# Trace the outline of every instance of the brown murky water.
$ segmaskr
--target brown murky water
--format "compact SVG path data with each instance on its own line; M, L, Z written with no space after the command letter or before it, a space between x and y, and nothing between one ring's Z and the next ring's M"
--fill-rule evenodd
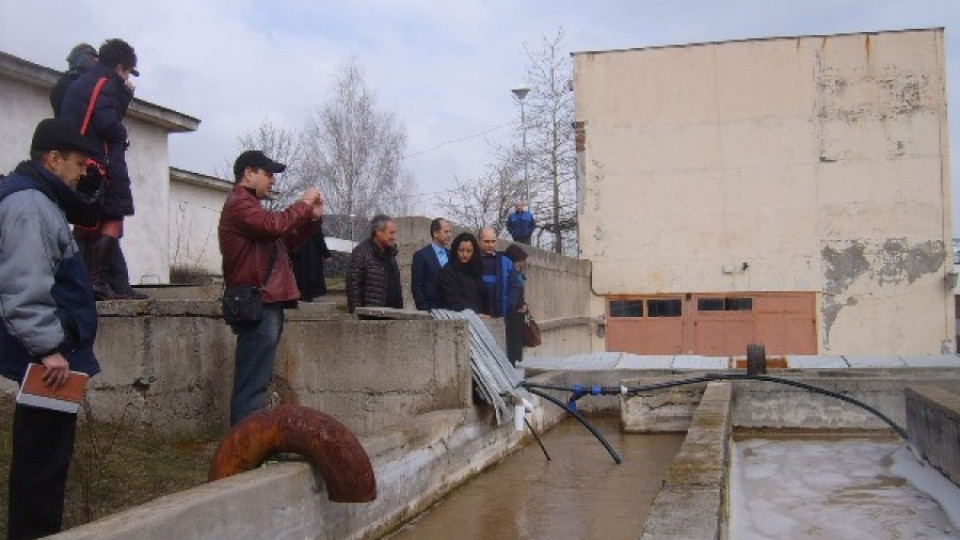
M441 501L426 513L387 538L391 540L457 540L526 539L575 540L601 538L608 540L638 538L652 501L660 487L667 467L678 451L684 434L620 434L618 418L591 418L591 421L623 458L622 465L616 465L601 445L584 427L572 420L565 420L542 437L552 460L547 462L535 441L497 466L479 475Z

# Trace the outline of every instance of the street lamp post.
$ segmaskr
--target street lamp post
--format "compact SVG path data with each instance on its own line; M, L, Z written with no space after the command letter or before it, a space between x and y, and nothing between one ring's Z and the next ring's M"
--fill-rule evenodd
M350 212L349 216L350 220L350 239L351 243L355 248L356 244L354 234L354 225L356 214Z
M527 209L532 212L531 205L530 187L528 166L529 162L529 158L527 148L527 132L525 118L524 100L531 90L527 85L519 85L511 91L519 101L521 114L522 143L523 157L525 194Z

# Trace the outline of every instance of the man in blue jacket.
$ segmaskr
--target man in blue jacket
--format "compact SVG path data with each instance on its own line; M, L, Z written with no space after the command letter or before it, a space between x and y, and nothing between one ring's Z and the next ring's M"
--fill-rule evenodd
M436 308L438 278L440 271L447 263L450 257L449 248L452 232L452 228L449 222L441 218L432 220L430 227L431 243L415 252L412 259L411 282L411 288L417 310L430 310Z
M484 306L483 313L492 317L505 317L508 311L508 290L510 273L513 267L512 261L501 252L496 251L497 234L495 230L489 227L484 227L478 232L481 255L481 278L485 291Z
M524 209L524 203L518 202L515 206L514 212L508 216L507 225L507 229L515 241L521 243L529 245L536 225L535 219L531 213Z
M59 120L47 119L38 124L31 143L31 160L20 163L12 173L0 182L0 314L4 322L0 329L0 375L20 383L30 362L47 367L43 381L52 388L62 387L72 369L93 376L100 371L93 349L97 328L96 306L87 272L64 213L77 202L76 186L86 169L85 160L98 154L97 148L82 139L75 129ZM60 532L66 479L73 451L77 415L17 404L14 412L9 490L8 529L10 539L32 539Z

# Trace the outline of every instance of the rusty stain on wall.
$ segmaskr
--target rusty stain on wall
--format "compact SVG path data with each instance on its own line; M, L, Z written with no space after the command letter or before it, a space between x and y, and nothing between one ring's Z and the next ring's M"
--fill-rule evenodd
M585 129L586 121L575 121L573 124L575 139L575 144L576 152L580 153L585 151L586 147L586 136Z

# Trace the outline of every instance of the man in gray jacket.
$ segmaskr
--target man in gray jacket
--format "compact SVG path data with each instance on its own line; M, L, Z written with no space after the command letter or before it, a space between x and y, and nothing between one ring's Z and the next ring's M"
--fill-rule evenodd
M0 180L0 317L0 374L21 384L28 364L41 364L47 368L42 381L54 390L64 384L71 370L93 375L100 371L93 349L97 326L96 306L88 275L65 216L79 201L75 188L85 171L87 158L99 155L97 149L82 139L76 130L58 120L46 119L37 125L31 145L31 160L20 163L12 174ZM9 539L33 539L57 533L61 528L66 479L73 451L77 415L54 410L17 404L14 412L9 488L8 529Z

